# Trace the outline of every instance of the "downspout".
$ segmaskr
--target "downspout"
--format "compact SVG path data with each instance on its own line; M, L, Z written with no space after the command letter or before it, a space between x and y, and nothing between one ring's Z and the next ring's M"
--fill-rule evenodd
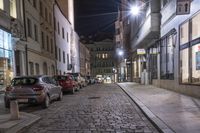
M53 5L53 25L54 39L54 47L55 45L54 49L55 49L54 51L55 61L55 72L53 72L57 75L58 74L57 69L57 58L56 57L57 55L55 55L56 54L57 54L57 50L56 52L57 48L56 50L56 32L54 31L55 29L54 25L55 26L56 25L55 18L55 5L57 5L57 4L56 0L55 3Z
M25 8L25 0L22 0L23 4L23 9L24 23L24 31L26 44L25 47L25 54L26 58L25 56L26 64L26 75L28 75L28 52L27 43L27 39L26 26L26 21Z

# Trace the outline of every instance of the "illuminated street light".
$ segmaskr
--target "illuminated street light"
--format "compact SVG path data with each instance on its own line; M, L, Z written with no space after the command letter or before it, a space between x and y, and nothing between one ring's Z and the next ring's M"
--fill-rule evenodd
M137 6L131 6L130 13L135 16L139 14L140 8Z
M123 56L124 53L123 50L119 50L118 53L119 56Z

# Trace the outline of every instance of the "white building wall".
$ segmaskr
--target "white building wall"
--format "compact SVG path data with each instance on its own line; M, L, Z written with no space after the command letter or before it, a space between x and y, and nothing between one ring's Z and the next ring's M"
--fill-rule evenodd
M191 9L190 14L186 15L176 15L176 0L172 0L162 12L161 10L162 17L163 15L161 22L161 37L167 34L170 30L175 29L176 29L177 33L176 43L174 55L174 61L175 65L174 69L175 75L175 79L178 83L179 77L179 27L183 22L187 20L192 16L199 11L200 11L200 1L198 0L193 0L191 3ZM166 19L167 18L169 19Z
M200 97L199 95L200 93L199 86L189 85L183 85L179 83L180 74L179 73L180 66L179 61L179 37L180 35L179 30L179 26L187 20L188 20L197 13L200 12L200 2L199 0L195 0L191 1L191 3L190 14L184 15L176 15L176 0L172 0L162 10L161 8L161 13L162 17L161 22L161 37L165 36L166 34L170 32L170 30L175 29L177 32L177 37L175 41L176 43L174 51L174 80L161 80L158 78L159 80L154 80L154 84L160 87L173 90L179 92L189 95ZM158 59L158 67L160 62L160 59ZM160 67L159 67L158 68L158 72L160 72Z
M75 31L74 33L74 40L72 44L72 54L73 58L72 56L72 62L74 62L74 72L80 72L80 54L79 50L80 52L79 47L80 49L79 37L77 33Z
M57 60L57 67L58 73L60 70L62 74L67 73L72 71L67 69L69 64L70 64L71 64L70 57L71 57L70 50L70 34L72 25L69 22L62 13L57 5L54 6L54 11L56 23L56 27L59 20L60 29L60 33L59 35L57 29L55 32L55 37L57 49L57 54L59 54L58 49L59 51L59 47L61 51L61 61ZM63 61L63 50L65 53L65 64ZM69 63L68 65L67 62L67 53L69 56ZM62 28L64 28L64 37L65 35L64 39L62 33ZM68 35L68 39L67 41L67 37ZM59 59L59 56L58 57Z

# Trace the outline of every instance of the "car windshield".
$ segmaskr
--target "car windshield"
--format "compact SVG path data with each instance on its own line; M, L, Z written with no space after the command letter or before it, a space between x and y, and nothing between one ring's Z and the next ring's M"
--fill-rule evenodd
M54 78L56 81L63 80L67 80L67 76L55 76Z
M79 73L71 73L69 74L75 77L78 77L79 75Z
M12 80L11 84L12 86L25 85L32 85L34 84L39 80L35 78L30 77L32 78L25 77L23 78L16 78Z

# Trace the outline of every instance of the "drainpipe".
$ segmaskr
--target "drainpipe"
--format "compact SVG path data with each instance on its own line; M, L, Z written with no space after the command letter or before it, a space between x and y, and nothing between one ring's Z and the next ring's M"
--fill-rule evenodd
M55 18L55 5L58 5L56 1L55 2L53 5L53 25L54 39L54 44L55 48L54 46L55 50L57 50L56 47L56 32L54 31L55 29L54 25L55 26L56 25ZM55 68L54 72L57 76L58 73L57 72L57 58L56 58L55 59ZM57 54L57 52L58 51L54 51L55 53L54 54L54 55L55 57L58 55L56 55L55 54Z
M28 51L27 44L27 39L26 26L26 20L25 7L25 0L22 0L23 4L22 2L23 6L22 4L23 8L23 12L24 24L24 31L26 44L25 47L25 55L26 57L25 56L26 64L26 75L28 75L28 53L27 49Z

